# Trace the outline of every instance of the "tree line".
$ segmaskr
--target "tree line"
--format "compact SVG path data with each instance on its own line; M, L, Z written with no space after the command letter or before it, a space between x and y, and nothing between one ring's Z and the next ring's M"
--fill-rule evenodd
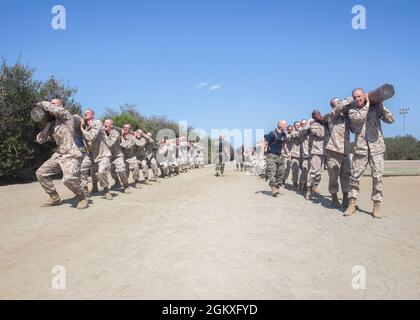
M53 141L42 146L36 143L35 138L40 129L39 125L31 119L30 113L34 103L44 100L49 100L56 98L62 99L72 114L82 114L82 105L74 99L78 89L53 76L44 82L34 79L35 69L19 61L12 65L3 60L0 69L0 185L5 184L31 181L35 180L35 170L50 157L55 147ZM164 116L154 116L148 117L140 113L136 105L130 104L125 104L116 109L107 108L101 119L109 118L113 119L115 125L121 127L126 123L131 123L133 130L140 128L147 132L151 132L154 136L162 129L170 129L179 137L179 131L178 124L174 121L168 119ZM414 137L410 136L398 137L384 139L388 149L386 160L420 160L420 142ZM195 129L190 127L186 130L190 133ZM212 141L208 138L210 151ZM233 147L230 151L233 155Z

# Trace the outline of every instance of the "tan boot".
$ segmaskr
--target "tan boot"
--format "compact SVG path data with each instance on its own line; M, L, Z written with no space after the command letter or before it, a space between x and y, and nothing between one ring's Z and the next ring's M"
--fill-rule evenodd
M136 180L134 186L135 188L139 189L143 188L142 187L140 183L138 180Z
M122 187L120 182L118 181L116 181L111 187L111 189L120 189Z
M312 201L313 200L314 192L315 194L314 190L314 187L309 187L305 193L305 199L308 200Z
M337 194L333 194L332 196L332 200L331 207L337 209L341 208L341 205L338 198Z
M352 198L350 198L349 201L349 205L344 214L345 217L347 217L351 216L355 214L357 209L356 208L356 199Z
M89 198L90 196L90 192L88 188L89 187L84 187L83 190L86 197Z
M57 206L61 205L61 199L57 192L49 195L50 197L44 205L41 206L43 207L50 207Z
M130 192L129 187L127 184L125 187L124 185L123 193L126 194L131 194L131 190Z
M148 179L145 179L143 183L145 185L151 185Z
M381 202L377 201L375 201L374 204L373 210L373 214L372 214L374 218L379 219L383 218L382 217L381 213L380 212L381 206Z
M349 198L348 193L343 193L343 197L342 206L343 208L347 209L349 205Z
M93 184L91 192L91 194L96 193L100 192L99 191L98 186L97 184Z
M106 200L113 200L113 198L111 194L112 193L110 193L108 188L104 188L104 196Z
M77 204L77 209L87 209L88 207L88 200L85 194L84 193L78 196L77 197L79 201L78 206Z
M272 196L274 197L277 197L279 194L279 189L277 187L273 187L271 188L272 192Z

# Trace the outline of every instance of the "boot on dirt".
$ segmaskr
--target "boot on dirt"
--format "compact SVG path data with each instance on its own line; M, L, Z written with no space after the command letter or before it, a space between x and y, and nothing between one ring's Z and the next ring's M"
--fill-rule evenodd
M295 182L293 182L293 186L292 191L298 191L298 184Z
M151 185L148 178L144 180L143 183L145 185Z
M93 184L91 192L91 194L96 193L98 193L99 192L98 185L96 182L95 184Z
M381 206L381 202L377 201L374 202L373 212L372 214L375 219L382 219L382 216L380 212Z
M104 188L104 196L106 200L113 200L112 194L110 193L108 188Z
M343 193L343 197L342 206L344 209L347 209L349 205L349 194L347 193Z
M280 193L279 188L277 187L273 187L271 188L272 194L273 197L277 197Z
M313 199L314 194L313 187L307 188L307 191L305 193L305 199L310 201L314 200Z
M87 186L83 188L84 193L87 198L91 197L90 196L90 192Z
M128 185L125 185L123 188L123 193L126 194L131 194L131 192Z
M340 209L342 207L339 201L337 194L332 194L331 196L332 198L331 207L336 209Z
M136 180L134 186L135 188L139 189L143 188L142 187L140 183L138 180Z
M61 199L57 192L54 193L49 195L50 197L44 205L41 206L43 207L50 207L57 206L61 205Z
M347 217L351 216L355 214L357 209L356 206L356 199L352 198L350 198L349 201L349 205L344 214L345 217Z
M82 194L77 196L77 197L79 201L77 207L77 209L87 209L88 207L88 200L85 194L83 192Z
M120 189L122 186L120 182L121 181L116 181L111 187L111 189Z

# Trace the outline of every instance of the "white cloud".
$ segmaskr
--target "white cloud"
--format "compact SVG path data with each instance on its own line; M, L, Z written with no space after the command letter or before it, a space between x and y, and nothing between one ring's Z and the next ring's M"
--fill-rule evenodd
M214 85L209 88L210 93L212 91L216 91L221 89L222 85L218 84Z
M196 86L196 89L201 89L207 87L209 84L206 82L202 82Z

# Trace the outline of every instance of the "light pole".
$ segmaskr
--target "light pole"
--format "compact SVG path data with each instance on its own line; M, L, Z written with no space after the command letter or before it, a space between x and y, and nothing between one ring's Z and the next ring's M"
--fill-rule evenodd
M400 113L403 117L403 138L406 134L406 117L409 112L410 112L410 108L400 108Z

